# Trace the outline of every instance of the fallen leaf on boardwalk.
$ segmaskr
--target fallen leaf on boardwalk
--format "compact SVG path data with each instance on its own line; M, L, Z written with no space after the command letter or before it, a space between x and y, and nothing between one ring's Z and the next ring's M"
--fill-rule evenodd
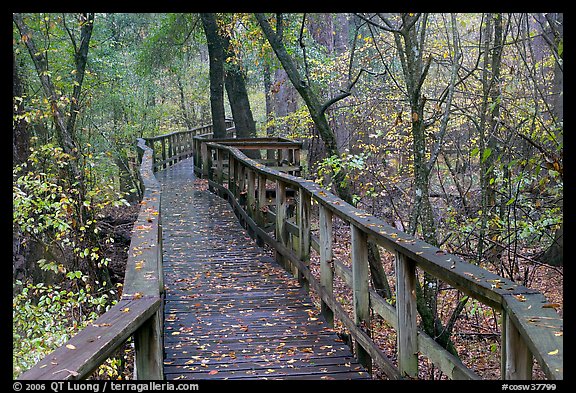
M562 307L561 306L561 305L557 303L547 303L543 305L542 304L542 308L554 308L554 309Z
M126 313L130 311L130 309L131 308L127 307L121 310L121 311Z
M514 295L515 298L519 301L524 302L526 301L526 297L520 294L518 295Z
M220 371L216 370L212 370L207 374L212 375L214 375L218 373Z
M133 299L139 299L143 297L143 294L139 292L138 292L134 294Z
M548 351L548 355L554 355L558 354L559 350L557 348L556 350L549 352Z
M76 347L75 346L71 344L67 344L66 347L67 348L71 350L76 350Z
M145 261L139 261L135 263L135 269L137 270L142 269L144 262Z

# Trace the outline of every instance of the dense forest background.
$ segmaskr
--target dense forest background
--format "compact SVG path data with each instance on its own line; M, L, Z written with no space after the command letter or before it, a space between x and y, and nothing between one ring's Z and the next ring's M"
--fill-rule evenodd
M336 13L288 14L14 13L13 26L13 376L19 375L112 305L122 290L122 267L141 193L135 139L213 123L216 133L226 117L234 119L239 133L249 136L282 136L303 141L306 154L304 175L330 189L349 202L397 227L478 265L551 296L562 314L563 223L563 13L416 13L396 14ZM490 313L465 297L447 305L437 300L442 288L430 278L422 277L425 302L417 308L425 324L427 312L433 317L427 329L448 347L459 314L480 316L494 329L500 329ZM103 377L121 377L128 363L129 347L97 371ZM477 335L495 333L479 329Z

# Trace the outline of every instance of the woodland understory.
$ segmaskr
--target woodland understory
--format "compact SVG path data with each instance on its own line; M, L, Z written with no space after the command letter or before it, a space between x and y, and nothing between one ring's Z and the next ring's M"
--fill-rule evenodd
M13 13L13 374L15 378L115 304L120 297L130 239L143 194L135 139L212 124L215 138L225 134L224 118L234 119L238 137L282 136L303 142L302 174L351 204L432 245L519 284L540 291L559 315L564 316L563 277L563 13L476 13ZM483 378L500 379L502 315L418 270L421 299L418 321L427 334L457 353L464 364ZM394 304L395 256L370 243L370 283L390 304ZM95 372L93 379L132 379L132 340ZM395 363L396 334L376 316L370 334ZM350 266L350 227L334 220L334 256ZM446 379L440 371L420 355L419 379ZM352 293L336 278L333 293L345 308L351 311ZM319 255L312 251L310 268L319 278ZM345 343L349 335L337 320L335 328ZM318 233L318 217L312 214L312 231ZM535 363L534 378L545 378ZM372 377L386 379L377 368Z

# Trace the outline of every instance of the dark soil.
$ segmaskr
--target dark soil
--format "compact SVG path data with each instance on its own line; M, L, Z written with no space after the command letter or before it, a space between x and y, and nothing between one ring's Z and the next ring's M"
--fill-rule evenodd
M133 225L138 216L140 205L138 203L128 206L112 207L106 208L99 216L97 226L100 231L103 247L104 257L111 259L108 266L111 278L112 284L123 283L125 270ZM105 242L109 238L113 239L113 242Z

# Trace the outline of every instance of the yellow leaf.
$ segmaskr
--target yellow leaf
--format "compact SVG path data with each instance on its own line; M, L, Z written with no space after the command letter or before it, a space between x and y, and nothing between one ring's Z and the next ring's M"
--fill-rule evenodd
M125 313L129 312L131 310L129 309L131 308L127 307L121 310L121 311Z
M67 344L66 347L67 348L71 350L76 350L76 347L75 346L71 344Z
M520 294L516 295L513 296L517 299L517 300L521 302L525 302L526 301L526 297Z
M559 350L557 348L556 350L549 352L548 351L548 355L554 355L558 354Z

